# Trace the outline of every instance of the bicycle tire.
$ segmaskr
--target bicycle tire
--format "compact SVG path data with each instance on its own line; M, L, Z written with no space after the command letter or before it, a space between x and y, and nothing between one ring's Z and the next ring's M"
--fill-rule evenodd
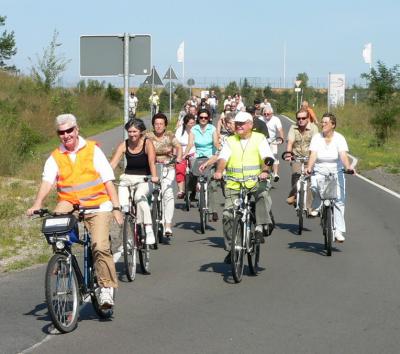
M257 275L259 266L260 252L260 243L256 241L254 232L255 230L253 222L251 225L249 241L251 246L250 247L250 251L247 256L248 259L249 273L254 276Z
M188 211L190 210L191 203L190 202L190 197L189 193L190 187L189 175L186 174L185 177L185 196L184 200L185 204L185 210Z
M153 231L155 238L155 242L153 246L153 249L158 249L158 247L159 237L158 237L160 225L159 210L159 201L158 203L159 195L159 191L157 190L153 192L153 200L151 213L152 221L152 225Z
M234 220L232 231L233 230L231 245L231 262L232 274L235 282L237 283L241 282L243 274L244 264L243 260L244 256L244 226L240 216L236 216Z
M304 207L304 185L302 182L300 186L299 196L297 214L298 212L298 235L301 235L303 230L303 225Z
M79 315L79 307L80 299L79 288L76 274L72 265L68 263L68 259L66 255L57 253L52 256L47 265L45 281L45 295L48 308L51 319L55 327L62 333L68 333L74 330L77 326Z
M147 275L151 274L150 269L150 249L149 245L145 244L143 244L141 248L139 250L139 258L141 269L143 274Z
M200 222L200 229L202 234L206 233L205 232L206 226L206 221L207 215L205 211L205 195L204 184L201 184L199 200L199 204Z
M92 305L96 313L100 318L105 319L109 319L112 317L113 313L113 306L110 308L102 308L99 303L96 294L96 290L99 286L97 282L97 278L95 272L96 271L92 268L90 273L91 275L91 279L90 283L91 295L90 293ZM114 288L113 296L114 302L115 300L115 290Z
M326 238L326 250L327 256L331 256L332 254L333 231L332 224L332 212L331 207L327 207L329 208L326 208L326 215L325 213L326 218L325 222Z
M124 259L125 273L129 282L134 281L136 276L137 260L137 239L136 235L137 231L137 226L130 215L127 215L125 218L123 228L123 243Z

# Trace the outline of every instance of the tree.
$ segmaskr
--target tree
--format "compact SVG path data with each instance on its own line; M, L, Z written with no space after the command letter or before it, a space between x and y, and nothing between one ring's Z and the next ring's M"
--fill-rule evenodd
M395 127L400 113L400 101L399 97L400 79L400 66L396 65L392 68L387 68L385 64L378 60L376 68L372 68L370 73L364 73L360 76L367 80L370 92L369 102L374 112L371 122L375 129L375 133L377 140L377 144L380 145L388 139L391 129Z
M13 56L17 53L14 31L9 32L9 33L5 30L0 37L0 69L11 70L16 70L15 66L7 66L6 61L10 60L12 56ZM0 27L5 26L6 17L0 16Z
M309 79L307 73L303 72L304 73L298 73L296 77L296 80L301 80L301 83L299 87L303 88L304 89L308 87L308 83Z
M228 95L232 96L237 93L239 93L239 88L236 82L237 81L235 81L229 82L224 91L225 97L229 96Z
M57 47L59 47L63 44L56 42L59 34L57 30L54 30L52 39L48 47L43 50L42 58L37 55L37 65L32 65L31 72L33 78L38 85L46 91L49 91L51 87L55 85L59 77L66 69L67 65L71 60L65 59L63 55L57 56L56 51Z

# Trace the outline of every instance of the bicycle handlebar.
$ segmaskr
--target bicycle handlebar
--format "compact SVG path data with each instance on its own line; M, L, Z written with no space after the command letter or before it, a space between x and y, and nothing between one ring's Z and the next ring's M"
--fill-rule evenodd
M310 157L305 157L295 156L293 152L291 151L286 151L282 153L281 157L285 160L288 158L290 158L291 161L300 162L308 162L309 158Z

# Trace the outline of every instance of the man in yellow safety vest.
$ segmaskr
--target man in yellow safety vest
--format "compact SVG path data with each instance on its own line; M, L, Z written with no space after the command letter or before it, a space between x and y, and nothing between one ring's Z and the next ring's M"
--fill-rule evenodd
M265 243L263 235L264 231L272 222L269 212L271 208L271 200L269 195L269 191L265 182L269 175L269 167L264 162L267 157L273 159L273 155L266 138L263 134L252 131L253 125L253 119L252 115L246 112L238 112L234 118L235 128L235 134L227 139L219 155L217 167L214 178L218 180L222 178L222 173L226 168L226 175L237 178L249 178L245 183L246 187L250 189L254 188L254 192L256 204L256 227L255 232L256 236L261 243ZM229 252L225 259L226 264L230 262L231 237L232 235L234 202L238 198L240 187L240 183L228 180L226 184L225 201L225 205L223 215L223 229L225 245L225 250ZM259 177L260 183L251 179L251 178Z

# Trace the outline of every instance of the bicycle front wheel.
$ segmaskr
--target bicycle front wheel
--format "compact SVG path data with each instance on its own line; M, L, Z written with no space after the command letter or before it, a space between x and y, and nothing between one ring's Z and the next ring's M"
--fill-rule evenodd
M155 242L153 246L153 249L157 249L158 247L159 240L159 236L161 224L159 198L159 191L157 190L153 192L153 199L151 215L152 217L152 225L153 231L155 238Z
M240 216L236 216L234 220L233 227L233 231L231 243L231 259L232 271L233 277L236 283L239 283L242 279L244 264L243 260L244 256L245 248L244 241L244 226Z
M248 256L248 260L249 272L252 275L257 275L259 266L260 252L260 243L256 241L254 231L254 224L251 224L250 235L249 234L250 242L250 251L247 256Z
M147 275L150 274L150 249L149 245L145 244L143 244L141 248L139 250L139 259L141 267L142 273Z
M326 216L325 223L325 232L326 244L326 248L327 256L331 256L332 254L333 233L332 215L332 211L331 207L327 207L325 213L325 218Z
M127 278L130 282L134 280L136 275L137 255L137 244L136 240L137 226L133 219L129 214L125 218L123 228L123 241L124 261L125 271Z
M190 182L189 180L190 178L188 174L186 174L185 177L185 199L184 197L185 205L185 210L188 211L190 210L190 197L189 193L190 187Z
M50 316L54 325L60 332L65 333L71 332L76 328L79 315L79 306L80 298L76 274L71 262L65 254L54 254L47 265L45 283L45 296Z
M304 205L304 184L301 184L301 187L299 192L299 196L297 212L298 216L298 234L300 235L302 234L303 226Z
M206 221L207 215L205 208L205 191L204 186L205 185L201 184L199 202L200 223L200 229L202 234L206 233L205 232L206 226L207 219Z

